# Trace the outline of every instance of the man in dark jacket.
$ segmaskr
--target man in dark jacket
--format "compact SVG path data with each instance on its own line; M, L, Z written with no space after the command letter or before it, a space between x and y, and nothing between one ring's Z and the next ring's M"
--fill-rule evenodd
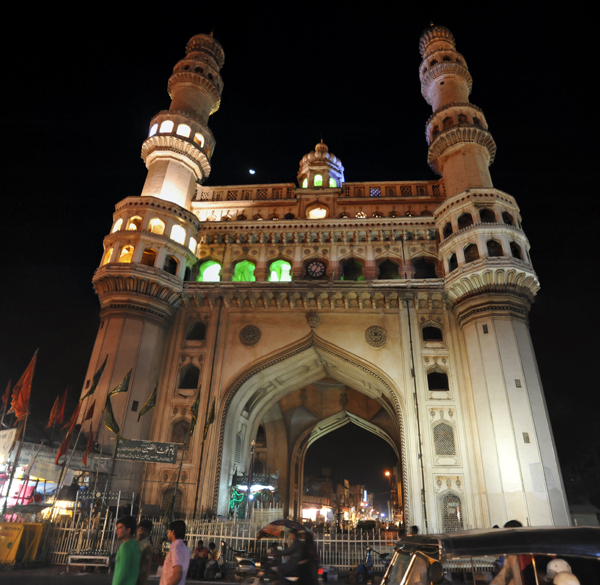
M299 570L299 563L306 560L308 558L307 549L305 541L298 538L298 531L294 529L289 533L290 545L282 551L277 552L277 556L282 556L287 557L287 561L281 564L277 567L277 571L281 585L285 585L285 577L292 575L297 575Z

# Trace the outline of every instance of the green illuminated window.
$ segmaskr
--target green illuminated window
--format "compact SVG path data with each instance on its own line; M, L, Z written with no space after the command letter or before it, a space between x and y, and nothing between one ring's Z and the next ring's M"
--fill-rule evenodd
M329 187L332 188L336 188L337 186L336 180L333 178L329 178Z
M221 265L214 261L208 261L203 263L200 267L200 272L197 281L202 282L220 282L220 277Z
M232 280L236 282L252 282L257 280L254 275L255 265L247 260L244 260L235 264L234 273Z
M302 188L307 188L308 186L308 180L309 179L305 178L302 183Z
M270 271L269 282L289 282L292 280L291 275L291 264L283 260L278 260L271 263L270 267Z
M315 187L318 187L323 185L323 179L322 175L318 174L314 176L314 180L313 182Z

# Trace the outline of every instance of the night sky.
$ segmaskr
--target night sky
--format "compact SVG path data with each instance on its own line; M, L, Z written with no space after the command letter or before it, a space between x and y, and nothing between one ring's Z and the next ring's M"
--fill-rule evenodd
M596 25L576 2L552 13L548 4L493 2L354 3L348 2L248 3L242 11L223 1L220 9L204 9L205 2L171 3L155 10L111 11L100 4L92 16L75 13L13 8L4 11L1 123L2 261L0 317L0 385L17 380L37 347L40 351L34 386L33 415L45 417L56 395L69 385L69 409L75 407L98 326L99 306L90 282L102 254L102 240L110 229L114 205L128 195L139 195L147 172L139 154L152 115L169 106L166 81L192 35L213 30L226 51L222 108L208 121L217 141L208 185L294 182L300 159L322 138L345 165L347 181L410 180L435 178L428 166L424 126L432 110L420 95L418 39L430 21L450 27L474 79L471 101L483 109L499 150L490 171L496 187L516 196L531 245L531 256L542 286L530 315L531 330L565 480L573 504L590 500L600 507L600 441L596 431L600 395L594 363L599 352L596 251L599 200L595 178L598 161L595 81ZM351 474L354 463L349 457L346 472Z

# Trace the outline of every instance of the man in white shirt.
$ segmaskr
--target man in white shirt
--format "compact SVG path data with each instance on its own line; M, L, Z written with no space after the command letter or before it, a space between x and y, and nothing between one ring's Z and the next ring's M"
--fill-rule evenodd
M191 553L183 541L186 533L186 526L184 521L180 520L176 520L170 523L167 533L167 537L170 543L170 547L163 566L160 581L160 585L185 585L186 578L189 566Z

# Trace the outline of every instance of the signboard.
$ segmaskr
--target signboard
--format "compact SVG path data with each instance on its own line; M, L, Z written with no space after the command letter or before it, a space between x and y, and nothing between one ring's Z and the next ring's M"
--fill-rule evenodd
M0 431L0 464L4 463L8 460L9 450L13 443L16 433L17 429L9 429L11 430Z
M121 460L175 464L177 460L177 455L178 443L166 443L125 439L119 440L116 453L116 459Z

